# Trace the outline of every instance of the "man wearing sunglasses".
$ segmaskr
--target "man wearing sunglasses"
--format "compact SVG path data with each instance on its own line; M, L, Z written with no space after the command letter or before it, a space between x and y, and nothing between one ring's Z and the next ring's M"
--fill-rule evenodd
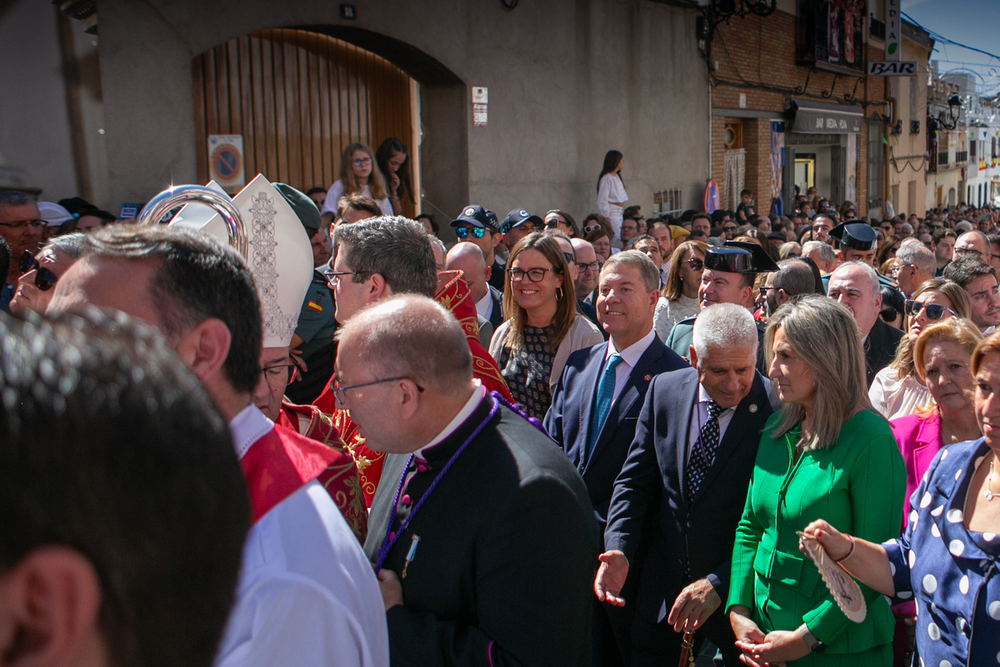
M6 310L20 275L18 260L28 251L33 257L40 248L42 236L42 219L37 205L34 199L25 193L17 191L2 191L0 195L0 235L9 246L11 260L0 297L0 309Z
M17 314L30 310L41 313L45 312L54 292L53 288L59 279L80 256L83 250L83 233L76 233L55 237L50 240L36 256L26 250L20 259L19 266L20 276L14 296L9 306L11 312Z
M482 250L487 266L492 268L489 283L498 290L504 290L504 267L496 258L495 250L502 239L500 226L494 213L478 205L469 205L464 209L459 217L451 222L450 226L454 229L458 242L469 242L475 244Z

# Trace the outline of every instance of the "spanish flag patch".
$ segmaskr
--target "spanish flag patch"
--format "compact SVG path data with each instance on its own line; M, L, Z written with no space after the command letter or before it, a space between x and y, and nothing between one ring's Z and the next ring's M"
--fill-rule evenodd
M317 312L322 312L323 309L321 305L314 301L310 300L309 302L308 300L308 307L316 311Z

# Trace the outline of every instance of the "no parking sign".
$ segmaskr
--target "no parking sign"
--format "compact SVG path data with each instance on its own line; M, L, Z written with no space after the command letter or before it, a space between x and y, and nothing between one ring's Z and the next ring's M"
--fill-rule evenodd
M243 135L209 135L208 140L209 168L210 178L216 181L226 189L243 187L245 183L243 148Z

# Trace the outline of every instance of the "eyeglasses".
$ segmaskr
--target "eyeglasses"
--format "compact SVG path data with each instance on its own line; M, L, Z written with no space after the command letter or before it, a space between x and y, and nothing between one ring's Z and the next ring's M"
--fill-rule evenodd
M584 228L584 232L585 234L589 234L591 232L601 228L599 224L594 224L596 225L585 226Z
M460 239L466 239L470 233L475 238L483 238L486 230L480 227L457 227L455 230L456 236Z
M41 268L38 262L30 251L26 251L19 261L19 271L23 275L33 270L37 271L33 282L40 291L48 291L55 285L58 280L58 276L48 269Z
M945 312L949 313L955 317L959 316L949 308L941 305L927 304L909 299L905 303L905 312L912 317L916 317L921 311L925 312L927 318L932 321L938 321L944 316Z
M565 252L563 252L564 257L568 263L576 264L576 260L575 256L571 253Z
M730 226L725 226L723 227L723 231L728 232L734 232L738 228L734 225Z
M397 376L354 385L341 387L337 381L334 382L331 389L338 403L344 405L344 395L347 391L370 386L407 379L411 379L405 376ZM413 383L421 394L425 389L415 382Z
M704 264L703 260L696 258L691 258L685 261L693 271L700 271L704 268Z
M544 268L533 268L526 271L516 268L505 270L510 277L511 282L519 282L526 278L529 282L536 283L544 279L546 273L552 269Z
M767 296L767 292L770 290L774 290L778 289L778 288L771 286L772 287L766 286L761 286L757 289L759 289L760 296Z
M43 224L41 219L34 219L32 220L24 220L0 223L0 226L15 230L21 230L28 226L39 230Z
M590 263L578 265L580 270L585 273L591 272L598 271L603 267L603 263L599 261L595 261Z
M955 248L954 251L957 254L970 255L974 255L978 257L982 257L983 253L982 252L972 248Z
M294 364L280 364L282 365L266 366L261 369L264 374L267 381L269 382L273 381L278 382L287 383L295 379L295 374L298 367Z
M351 161L356 166L367 166L372 163L372 159L369 157L362 158L356 158Z
M334 271L327 271L323 274L331 286L337 286L339 283L342 276L355 275L365 275L364 272Z

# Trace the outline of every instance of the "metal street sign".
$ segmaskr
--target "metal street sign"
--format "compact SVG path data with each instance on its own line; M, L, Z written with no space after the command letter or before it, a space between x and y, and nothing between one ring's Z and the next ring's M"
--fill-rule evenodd
M913 77L917 76L917 62L896 62L870 61L868 65L868 76L902 76Z

